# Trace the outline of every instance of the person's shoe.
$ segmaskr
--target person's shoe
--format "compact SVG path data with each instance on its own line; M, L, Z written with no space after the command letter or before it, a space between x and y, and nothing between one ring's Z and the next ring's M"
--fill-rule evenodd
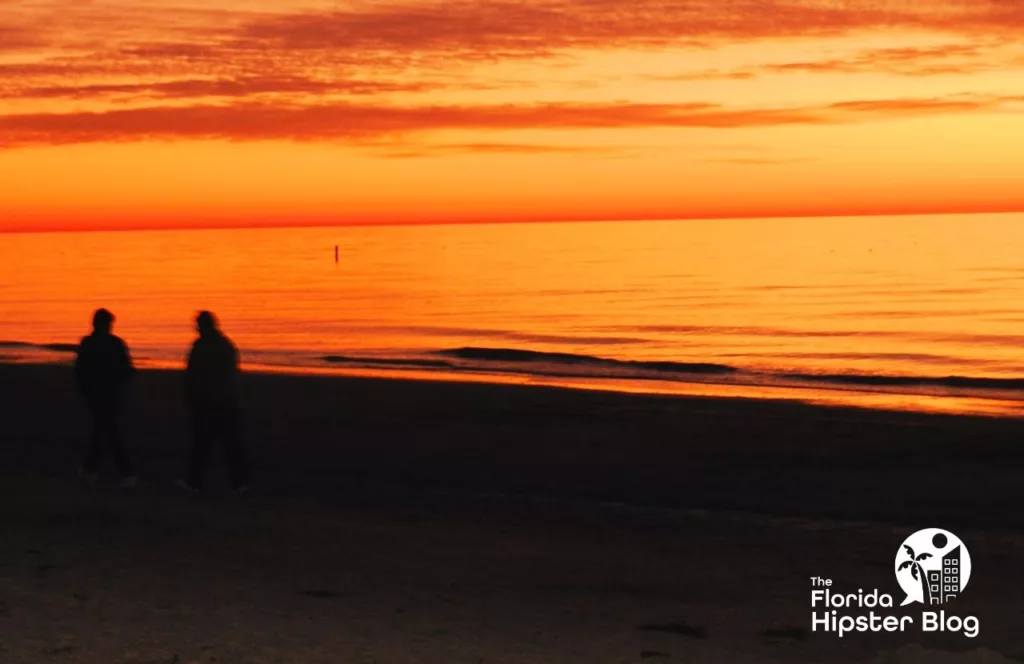
M138 486L138 480L137 476L132 476L124 477L119 484L120 488L126 488L124 489L135 488Z
M82 481L84 483L89 486L95 486L98 480L98 474L90 471L84 468L78 468L78 476Z
M180 479L175 482L175 486L184 491L193 494L197 494L201 493L201 489L192 485L187 481L183 479Z
M233 489L233 494L238 497L246 495L250 490L248 485L242 485Z

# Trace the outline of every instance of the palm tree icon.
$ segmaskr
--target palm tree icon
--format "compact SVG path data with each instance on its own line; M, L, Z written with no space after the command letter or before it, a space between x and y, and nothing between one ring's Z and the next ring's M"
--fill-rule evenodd
M904 543L904 546L910 559L901 563L897 570L897 573L909 568L914 579L920 580L923 591L923 601L926 605L930 604L930 594L927 580L927 576L920 562L933 557L931 553L923 553L919 555L915 555L914 549Z

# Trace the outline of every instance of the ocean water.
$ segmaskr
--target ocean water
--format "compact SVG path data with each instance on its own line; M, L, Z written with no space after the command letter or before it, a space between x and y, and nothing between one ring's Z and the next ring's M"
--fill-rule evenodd
M139 365L180 366L193 335L192 321L198 309L214 310L250 368L554 384L618 390L794 399L852 405L1015 415L1024 381L1024 214L820 219L529 224L25 234L0 235L0 359L66 361L68 348L87 332L92 310L104 305L117 315L116 331L128 341Z

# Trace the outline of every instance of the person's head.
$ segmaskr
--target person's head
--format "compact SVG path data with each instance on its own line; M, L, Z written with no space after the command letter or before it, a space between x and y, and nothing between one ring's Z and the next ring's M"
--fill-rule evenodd
M196 322L198 333L203 336L215 333L218 331L218 323L216 318L212 312L203 310L197 315Z
M100 308L94 313L92 322L94 332L102 334L107 334L111 331L115 317L110 311L104 308Z

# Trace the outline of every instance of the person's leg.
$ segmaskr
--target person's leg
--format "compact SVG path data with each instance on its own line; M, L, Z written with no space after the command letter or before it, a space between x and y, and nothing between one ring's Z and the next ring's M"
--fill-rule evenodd
M207 409L196 408L191 414L192 420L192 444L189 457L187 484L194 489L201 489L203 484L205 469L213 443L213 436L211 416Z
M221 434L223 442L225 459L232 488L236 491L247 487L249 482L249 472L247 456L240 430L239 412L235 409L227 409L221 413Z
M108 434L106 439L113 457L116 469L123 480L134 480L135 476L134 468L130 458L125 448L121 431L120 416L120 404L113 404L109 416Z
M90 403L88 407L91 423L91 429L88 447L81 469L83 473L83 479L95 481L106 450L106 439L109 428L109 418L101 404Z

